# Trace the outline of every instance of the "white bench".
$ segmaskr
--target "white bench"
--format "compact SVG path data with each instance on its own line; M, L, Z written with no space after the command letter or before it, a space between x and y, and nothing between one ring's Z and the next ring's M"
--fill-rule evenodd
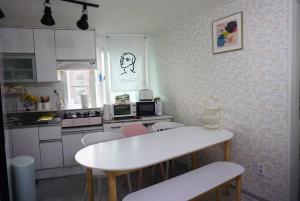
M129 194L122 201L185 201L193 199L207 192L214 190L218 190L218 201L220 198L220 193L219 188L223 185L229 182L234 179L236 180L236 201L241 201L241 176L246 170L240 165L230 162L223 161L221 162L215 162L210 164L186 173L162 182L154 185Z

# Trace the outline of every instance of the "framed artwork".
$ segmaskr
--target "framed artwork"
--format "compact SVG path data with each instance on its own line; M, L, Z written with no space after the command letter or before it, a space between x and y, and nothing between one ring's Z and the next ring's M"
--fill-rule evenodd
M213 49L213 53L216 54L229 51L238 50L243 48L243 43L242 16L242 12L240 12L230 16L217 20L212 23L212 27Z

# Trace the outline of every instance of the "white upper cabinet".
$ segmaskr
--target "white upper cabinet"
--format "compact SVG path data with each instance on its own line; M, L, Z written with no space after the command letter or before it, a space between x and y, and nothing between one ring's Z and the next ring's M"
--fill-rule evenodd
M31 29L8 28L0 28L0 52L5 53L34 53L34 51L33 30Z
M95 60L96 58L95 36L95 32L93 31L70 30L69 30L55 30L56 53L57 60Z
M46 29L35 29L33 30L34 36L35 54L36 58L36 63L37 81L40 82L58 81L57 75L56 66L55 43L54 34L54 30Z

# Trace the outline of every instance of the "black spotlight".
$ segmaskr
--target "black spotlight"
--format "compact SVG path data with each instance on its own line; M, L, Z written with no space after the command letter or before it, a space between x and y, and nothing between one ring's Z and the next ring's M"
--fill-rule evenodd
M87 5L84 4L83 6L82 15L80 19L80 20L77 21L77 27L82 30L87 30L89 27L88 21L86 20L88 20L88 16Z
M5 16L1 9L0 10L0 19L4 18Z
M47 26L51 26L55 24L55 22L51 14L52 14L50 1L49 0L45 0L44 7L45 5L44 14L40 22L45 25Z

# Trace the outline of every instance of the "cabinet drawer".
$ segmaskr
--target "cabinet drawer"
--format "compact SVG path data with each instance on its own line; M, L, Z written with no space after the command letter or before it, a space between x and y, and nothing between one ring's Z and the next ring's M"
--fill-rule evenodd
M39 136L40 140L50 140L61 139L61 127L59 126L40 126L39 129Z
M107 132L113 132L122 133L122 123L114 123L112 124L104 124L104 131Z
M62 142L49 142L45 143L41 143L40 145L41 155L41 162L42 168L51 168L62 167L63 165L63 159L62 146Z

